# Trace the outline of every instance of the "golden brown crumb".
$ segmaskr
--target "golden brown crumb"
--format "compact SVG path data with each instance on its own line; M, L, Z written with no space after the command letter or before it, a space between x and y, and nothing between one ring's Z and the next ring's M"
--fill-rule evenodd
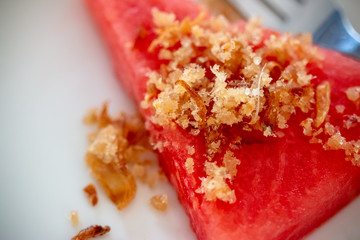
M191 134L195 136L199 134L200 132L200 130L198 129L192 129L190 130L190 134Z
M187 158L185 162L185 168L188 174L192 174L194 171L194 159L192 158Z
M168 202L168 198L166 194L161 194L163 195L157 195L153 196L150 200L150 204L156 209L160 211L165 211L167 210Z
M195 153L195 149L194 146L189 146L187 145L186 147L189 155L193 155Z
M351 101L355 103L358 103L360 100L360 86L356 86L348 88L345 92L347 96L347 98Z
M264 131L263 134L265 137L272 136L277 136L275 135L274 135L271 127L270 126L266 126Z
M205 162L205 166L207 177L201 179L201 187L195 191L198 193L203 193L206 200L210 201L214 201L217 199L221 200L225 202L234 203L236 200L235 191L231 189L227 183L226 184L226 179L230 179L232 177L227 172L225 167L219 167L213 162Z
M343 138L339 132L337 132L329 138L324 146L324 148L326 148L332 150L337 150L342 149L344 144L346 143L346 139L344 137Z
M78 226L79 222L79 215L77 210L74 210L70 212L69 217L70 220L73 226Z
M343 114L345 110L345 106L343 105L337 105L335 106L337 113L342 114Z
M109 125L106 127L101 129L96 136L96 137L93 142L89 145L88 150L88 152L93 154L103 161L108 164L114 161L117 161L118 157L119 147L119 143L122 145L126 146L127 143L125 138L121 137L120 130L113 126L114 125Z
M96 190L93 184L90 184L86 186L83 190L87 195L89 200L93 207L94 206L96 205L98 201L97 194Z
M167 141L166 141L163 143L163 147L167 147L171 144Z
M342 136L340 132L338 127L336 127L329 123L325 123L325 134L329 135L330 136L327 140L327 142L322 146L326 150L345 150L346 160L351 161L353 165L360 166L360 138L359 140L355 140L347 141L345 137Z
M90 109L83 119L83 123L88 125L93 124L94 124L98 121L99 115L99 113L97 109Z
M224 156L223 159L223 163L225 168L227 172L231 177L232 178L236 176L237 174L237 164L238 166L241 162L240 160L235 157L233 152L228 150L229 151L226 151Z
M322 139L319 139L317 136L323 133L323 128L320 128L312 134L312 137L309 142L312 143L319 143L319 144L323 143Z
M299 124L303 127L303 134L307 136L311 136L313 132L312 126L313 122L313 119L312 118L308 118L304 120Z
M211 141L211 142L207 144L207 151L210 156L214 155L215 153L219 151L221 143L221 140L216 140L218 141Z
M110 231L110 227L108 226L104 226L104 227L97 225L92 225L80 231L77 235L72 238L72 240L86 240L90 238L93 238L104 235L105 234Z
M147 167L153 165L153 161L148 157L155 156L151 149L148 136L145 129L144 124L141 118L137 116L131 116L121 113L118 118L112 118L108 116L106 103L100 111L93 110L90 115L94 115L93 112L98 112L97 118L91 117L91 123L98 126L97 131L93 133L91 139L85 159L95 177L104 189L108 196L116 205L118 209L122 209L129 204L135 195L136 189L135 177L140 179L144 182L148 182L151 187L157 182L152 175L148 181ZM89 197L94 204L96 194ZM92 193L91 189L86 188L85 191Z
M154 146L153 145L154 150L158 150L159 152L163 152L163 143L161 141L157 141L159 142L156 142Z
M339 127L336 127L333 125L327 122L327 124L326 122L324 126L325 134L326 134L331 136L335 134L339 131L338 128Z

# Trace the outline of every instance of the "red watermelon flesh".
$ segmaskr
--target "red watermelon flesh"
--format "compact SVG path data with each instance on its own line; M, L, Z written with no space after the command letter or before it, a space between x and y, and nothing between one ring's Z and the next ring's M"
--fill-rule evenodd
M162 167L176 189L180 200L190 218L192 226L199 240L256 239L299 239L328 219L360 193L360 169L345 160L345 154L341 151L325 151L320 144L309 144L309 137L305 137L299 124L303 117L300 113L291 119L289 126L284 132L286 138L247 137L240 150L235 152L236 157L241 160L236 177L233 181L237 201L232 204L221 201L206 201L202 195L194 192L200 185L200 177L204 177L205 142L201 135L195 136L180 128L160 127L150 123L150 112L142 111L148 123L150 133L155 141L176 143L165 147L159 154ZM151 10L154 6L163 11L175 13L178 19L182 19L186 16L193 18L197 16L200 10L199 6L190 1L170 0L86 0L108 43L116 72L122 84L138 103L143 100L146 89L147 73L151 70L157 70L160 63L155 53L149 53L147 49L154 38ZM342 119L336 111L335 106L342 103L346 108L344 114L359 113L359 108L348 100L343 92L350 87L360 85L360 63L332 51L321 50L325 57L321 67L310 66L311 73L315 76L314 85L326 80L331 84L331 104L329 115L335 116L334 124L342 127ZM193 156L195 163L195 171L192 175L186 174L185 161L189 156L186 146L195 146L196 152ZM347 138L356 140L359 136L360 126L348 130L341 129ZM234 126L224 130L225 138L232 139L243 132ZM221 152L228 150L226 145Z

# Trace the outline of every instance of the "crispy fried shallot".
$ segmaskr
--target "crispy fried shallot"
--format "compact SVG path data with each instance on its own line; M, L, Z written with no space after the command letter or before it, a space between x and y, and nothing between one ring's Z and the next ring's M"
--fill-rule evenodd
M110 227L108 226L103 226L105 227L98 225L92 225L82 230L75 236L70 240L85 240L96 237L101 236L105 234L110 231Z

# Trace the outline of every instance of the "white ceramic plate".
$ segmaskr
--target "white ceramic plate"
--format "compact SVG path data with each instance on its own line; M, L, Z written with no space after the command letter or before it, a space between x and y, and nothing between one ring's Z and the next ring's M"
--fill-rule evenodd
M133 112L134 106L115 79L106 49L94 25L81 0L43 0L26 1L14 0L12 1L0 1L0 188L0 239L69 239L81 229L92 224L110 225L112 229L110 233L99 239L138 240L195 240L187 218L178 202L174 191L169 185L163 184L152 190L140 185L135 200L124 211L118 211L96 183L99 194L99 204L95 207L91 206L82 191L83 187L94 181L83 159L87 143L85 136L88 130L82 123L82 118L88 108L99 106L107 99L111 102L110 109L113 114L121 110ZM308 240L354 239L360 236L358 224L360 220L360 199L359 198L309 237ZM166 192L169 196L169 210L164 213L158 212L148 205L148 200L152 195ZM80 223L78 227L73 227L67 217L71 210L79 210Z

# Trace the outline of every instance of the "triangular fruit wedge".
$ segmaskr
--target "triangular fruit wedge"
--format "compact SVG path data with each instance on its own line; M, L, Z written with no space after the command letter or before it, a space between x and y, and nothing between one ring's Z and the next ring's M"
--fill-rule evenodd
M177 192L180 200L191 221L192 226L199 240L260 239L299 239L328 219L360 193L359 140L360 126L359 107L360 63L334 52L312 46L307 35L292 37L263 29L255 20L248 24L244 22L232 25L220 18L213 18L192 1L182 0L86 0L110 48L116 72L123 85L139 105L154 144L159 154L161 165Z

